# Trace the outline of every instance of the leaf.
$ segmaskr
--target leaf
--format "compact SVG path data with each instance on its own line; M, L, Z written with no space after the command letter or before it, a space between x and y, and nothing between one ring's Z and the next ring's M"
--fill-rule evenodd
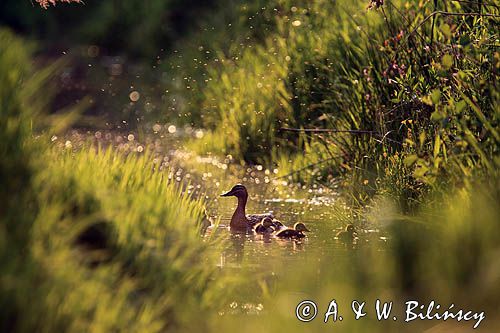
M419 138L419 143L421 148L423 147L426 139L426 134L424 131L420 133Z
M418 156L414 154L407 156L404 160L404 164L408 167L412 166L418 159Z
M442 66L446 69L450 69L452 67L453 63L453 57L451 55L447 54L446 54L442 57L441 62Z
M423 96L421 100L422 100L422 102L430 106L434 105L433 104L433 103L430 97L428 96Z
M449 25L445 23L446 24L441 25L440 28L441 31L446 38L450 38L451 36L451 29Z
M430 118L432 122L433 121L436 122L440 121L445 118L445 115L441 112L438 110L436 110L436 111L432 113Z
M495 140L500 141L500 136L497 131L496 129L488 119L477 105L466 96L463 92L459 90L459 92L463 99L471 108L482 123L492 134L494 136Z
M413 175L417 178L422 178L426 175L424 174L429 171L429 169L428 167L424 165L420 165L420 167L417 167L414 172Z
M467 106L467 102L463 100L460 100L460 101L456 103L455 108L455 110L459 113L463 111L466 107Z
M441 143L441 139L439 134L437 135L436 136L434 146L433 152L433 156L435 159L439 155Z
M413 141L407 138L403 141L410 146L414 146L415 144Z
M438 104L440 100L441 94L441 93L439 89L435 89L431 94L431 99L433 103L434 104Z

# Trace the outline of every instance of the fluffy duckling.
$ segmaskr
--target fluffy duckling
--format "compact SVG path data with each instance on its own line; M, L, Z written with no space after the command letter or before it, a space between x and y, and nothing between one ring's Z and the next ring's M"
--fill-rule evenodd
M254 231L259 234L270 234L274 232L275 230L274 224L272 219L270 217L266 217L262 219L262 221L254 226Z
M214 222L212 218L209 215L206 208L204 208L204 211L202 216L201 225L201 230L202 234L211 226L215 223Z
M295 223L293 228L289 228L283 229L275 233L275 236L279 238L304 238L305 236L303 232L309 232L308 228L303 224L305 223L297 222L299 223Z
M279 230L283 228L286 228L283 223L276 219L274 219L272 220L275 230Z
M342 241L347 242L351 242L354 240L356 233L354 226L352 224L348 224L345 228L345 229L336 233L336 238Z

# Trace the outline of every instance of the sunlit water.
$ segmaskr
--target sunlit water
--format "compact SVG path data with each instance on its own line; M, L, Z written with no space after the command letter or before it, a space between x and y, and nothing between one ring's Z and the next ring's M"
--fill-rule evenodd
M258 271L290 268L290 271L304 267L308 262L326 260L330 261L343 260L347 254L352 252L369 240L385 241L378 236L377 230L364 230L358 229L359 237L352 243L344 243L336 238L335 234L344 227L346 222L339 219L338 208L334 205L342 205L336 201L338 196L333 193L321 194L316 190L311 193L306 190L277 190L274 184L258 184L246 183L250 195L246 213L263 213L271 211L281 221L288 226L292 226L297 222L304 222L310 231L305 238L300 240L280 239L271 236L252 233L234 233L227 228L231 216L236 206L236 199L232 197L217 197L213 194L211 211L215 212L219 215L221 220L220 225L213 231L228 240L229 246L224 249L220 249L220 266L238 267L242 265L253 268ZM342 207L344 214L348 214L348 207Z

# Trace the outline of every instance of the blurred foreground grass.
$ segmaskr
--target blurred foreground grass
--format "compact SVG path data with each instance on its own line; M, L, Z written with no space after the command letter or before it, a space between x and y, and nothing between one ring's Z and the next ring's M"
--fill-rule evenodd
M127 156L108 150L86 149L76 153L50 149L43 142L47 140L45 135L35 137L30 128L32 123L41 120L39 105L33 102L42 85L31 77L29 55L20 41L7 31L0 31L0 43L10 47L0 49L1 120L0 125L1 156L0 173L0 263L0 327L2 331L38 332L71 331L166 331L180 328L196 330L204 328L203 321L192 321L192 313L202 314L207 307L217 303L220 294L214 293L221 280L213 281L215 262L204 250L211 242L201 242L199 235L203 203L189 197L183 190L155 168L148 156Z

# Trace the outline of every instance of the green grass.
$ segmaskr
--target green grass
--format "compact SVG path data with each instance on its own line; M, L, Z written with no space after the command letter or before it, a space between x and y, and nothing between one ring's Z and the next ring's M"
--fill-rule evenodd
M112 150L89 148L76 151L48 147L44 142L50 141L46 134L34 136L31 125L35 122L39 128L45 119L40 104L34 102L42 87L28 66L29 53L19 40L10 33L2 30L0 36L3 45L10 45L0 50L1 119L0 126L1 151L0 230L0 304L3 310L0 316L0 328L4 331L28 332L81 331L105 332L114 331L145 331L149 332L204 329L206 323L192 320L192 312L201 315L221 301L220 291L225 280L216 270L216 258L205 251L216 239L201 241L200 231L204 205L200 200L190 197L180 184L172 180L153 163L149 154L127 156ZM54 127L46 127L44 131L53 131Z
M325 152L336 156L321 166L326 176L318 180L317 173L304 169L299 177L306 181L321 181L326 184L339 171L353 187L366 180L371 181L375 192L408 193L413 197L423 196L430 190L451 184L461 183L475 174L488 174L498 167L498 72L499 56L496 50L497 40L498 7L485 5L483 13L493 16L477 16L477 6L452 2L447 8L433 7L431 3L420 4L388 0L381 9L366 10L366 1L329 1L310 3L280 1L265 8L274 14L273 29L268 28L261 41L234 56L230 50L221 50L220 62L209 64L207 72L209 78L203 89L198 89L202 102L199 106L204 114L204 125L213 132L192 145L197 151L231 155L238 159L253 163L276 164L283 170L301 169L308 164L317 169L315 162L324 160ZM304 136L278 131L282 127L367 131L371 133L339 133ZM424 21L435 10L445 10L459 15L441 14ZM303 151L323 144L323 149L316 149L303 161ZM402 172L400 182L390 182L391 175ZM391 183L391 188L384 188L380 183Z
M97 151L92 149L73 153L51 152L48 157L54 160L40 178L44 206L34 225L34 250L51 269L48 284L58 286L54 281L60 281L67 286L67 290L53 290L56 314L61 307L70 309L68 315L78 318L90 315L90 319L81 323L86 329L101 322L110 329L126 329L152 331L174 329L180 326L187 328L192 324L199 329L202 322L191 322L189 312L194 311L202 312L209 305L213 306L219 296L213 293L219 287L215 277L215 258L207 255L205 250L210 244L201 241L199 232L203 209L202 203L189 197L181 186L168 179L166 173L156 170L148 155L139 157L131 155L125 157L111 150ZM73 296L75 302L82 298L90 300L79 308L77 303L72 303ZM78 327L67 326L67 330L78 330ZM56 229L67 232L53 234ZM112 303L106 305L106 298Z
M5 256L2 261L2 302L9 311L3 311L2 326L18 331L82 331L103 331L116 330L153 331L202 329L205 323L192 320L192 311L201 314L220 302L223 279L216 271L216 258L205 251L215 240L202 243L199 232L203 209L203 204L182 191L182 187L167 178L167 174L156 169L148 156L124 156L111 150L101 151L87 149L77 152L48 151L37 156L44 161L44 168L33 175L32 190L28 192L35 197L26 204L18 203L19 207L34 217L29 228L16 225L15 232L23 231L27 238L24 244L13 238L12 232L3 233L2 252ZM16 223L20 215L9 215L1 223L8 226ZM21 245L23 250L19 253L14 250Z

